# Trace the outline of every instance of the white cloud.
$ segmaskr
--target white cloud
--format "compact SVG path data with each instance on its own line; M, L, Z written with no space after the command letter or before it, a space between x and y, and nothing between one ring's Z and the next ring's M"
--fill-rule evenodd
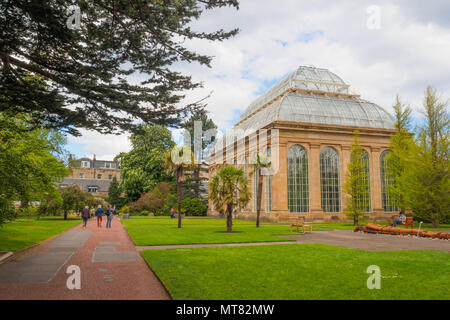
M212 92L207 109L219 128L230 128L233 120L257 97L257 93L269 82L277 80L300 65L312 65L326 68L340 76L363 98L375 102L389 111L397 93L416 109L421 106L423 92L429 83L448 96L450 89L450 11L446 0L429 2L400 0L395 2L384 0L375 2L381 9L381 30L370 30L365 26L368 16L366 10L374 1L357 1L243 0L238 11L226 8L206 12L199 21L193 24L193 29L211 31L221 28L227 30L237 27L241 29L240 34L231 40L216 42L194 40L187 43L191 48L214 57L211 68L193 64L176 66L182 71L193 76L194 80L204 82L204 88L187 94L187 101L192 102ZM128 150L129 146L126 136L107 137L92 133L74 140L86 144L86 152L109 155Z

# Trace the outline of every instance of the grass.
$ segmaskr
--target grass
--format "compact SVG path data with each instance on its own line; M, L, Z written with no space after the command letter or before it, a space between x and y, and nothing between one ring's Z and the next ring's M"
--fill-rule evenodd
M145 216L131 216L130 219L121 219L122 223L127 226L130 225L144 225L142 226L151 225L171 225L176 226L178 223L178 219L171 219L170 217L164 216L151 217ZM208 225L225 226L227 221L223 218L207 217L203 216L201 217L187 217L182 220L182 225ZM255 225L255 221L238 219L233 219L234 225ZM261 225L277 225L277 223L270 223L262 222Z
M142 252L143 256L168 289L174 299L233 299L237 300L252 299L390 299L396 300L417 299L450 299L450 253L430 250L422 250L379 252L372 252L320 244L291 244L244 247L227 247L182 249L148 250ZM366 285L369 275L365 272L369 265L378 265L381 270L381 290L369 290Z
M127 225L126 228L135 245L140 246L165 245L196 244L211 244L234 243L263 242L286 241L292 240L276 236L278 235L286 235L291 234L289 228L285 226L262 226L259 228L252 226L237 226L233 227L233 233L226 233L226 226L185 226L181 228L174 226L137 226Z
M78 218L69 218L65 220L61 217L43 217L38 220L35 218L19 218L0 226L0 251L17 251L40 242L64 231L80 223L82 221Z
M136 216L129 219L123 219L120 221L124 224L135 244L139 246L162 245L197 244L208 244L261 242L290 241L277 235L281 235L298 234L296 233L291 233L288 225L284 223L262 223L259 229L255 227L255 222L247 220L233 219L233 230L240 232L229 234L219 232L225 230L226 226L226 219L207 217L186 217L182 222L182 229L177 228L177 219L170 219L170 217L144 217ZM338 223L313 223L313 231L320 231L337 229L348 230L354 230L353 224L348 222L340 222Z

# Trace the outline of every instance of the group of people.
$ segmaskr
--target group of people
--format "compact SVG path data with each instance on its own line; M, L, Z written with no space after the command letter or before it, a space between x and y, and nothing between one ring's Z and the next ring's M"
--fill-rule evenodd
M106 217L107 217L106 228L111 228L111 223L116 212L116 206L114 205L115 206L108 205L105 210L99 204L94 213L94 209L89 210L89 206L85 206L85 207L82 212L81 216L83 221L83 227L85 228L89 219L95 215L97 218L97 227L100 228L102 227L102 218L105 213Z

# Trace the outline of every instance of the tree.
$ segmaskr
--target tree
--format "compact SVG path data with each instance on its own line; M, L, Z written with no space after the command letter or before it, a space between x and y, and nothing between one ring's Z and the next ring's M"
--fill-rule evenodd
M361 147L359 137L359 131L355 129L354 136L354 141L351 150L351 161L348 163L346 175L346 179L343 190L347 195L346 200L345 198L346 204L345 213L347 217L352 218L355 226L357 226L360 217L362 217L367 210L367 203L366 199L370 199L370 187L368 183L368 175L367 166L363 158L365 152L363 148Z
M63 202L62 198L60 194L57 190L55 190L56 192L51 193L47 193L40 202L40 204L37 210L37 219L38 219L42 216L46 216L50 215L54 216L59 215L62 209L62 202Z
M49 194L53 194L56 188L55 183L65 176L67 172L63 160L57 157L62 157L65 138L59 133L52 130L42 129L34 129L27 116L22 115L14 117L7 113L0 113L0 223L14 217L12 202L19 199L25 207L29 201L41 201Z
M206 191L202 183L208 179L200 177L201 164L203 163L204 155L205 150L214 142L214 139L217 134L217 127L212 119L208 117L206 110L198 110L192 114L190 118L181 125L190 135L191 150L194 154L196 162L196 166L194 166L192 172L186 176L186 180L183 186L188 196L192 198L200 198L201 193ZM201 128L196 127L196 122L201 123ZM195 148L196 144L201 147ZM192 194L190 193L192 188Z
M271 165L270 155L264 156L266 155L260 155L258 152L256 155L256 160L254 166L254 178L257 178L257 202L256 200L257 208L256 227L260 227L260 216L262 196L263 177L262 173L262 169L267 168L269 168Z
M177 192L177 196L178 228L181 228L181 206L182 184L182 180L185 167L189 167L192 168L193 162L193 155L189 148L186 147L174 146L171 151L166 153L164 167L166 168L166 172L171 173L175 173L176 179Z
M76 185L66 187L60 188L60 192L62 199L62 203L61 208L63 212L65 221L66 220L69 212L72 211L80 211L87 205L93 205L93 196L87 192L83 191Z
M115 205L118 207L122 206L123 201L121 197L121 191L120 186L115 176L114 176L110 184L108 191L108 201L111 205Z
M411 108L403 104L397 95L395 105L393 106L395 119L394 127L396 131L395 135L391 137L390 150L392 151L386 158L386 166L384 169L390 179L386 179L386 192L395 205L399 207L404 211L406 210L406 205L405 201L406 197L406 187L403 185L404 181L403 176L412 165L412 150L415 144L413 134L410 132L411 128Z
M195 32L192 28L193 21L200 19L202 12L228 6L238 8L238 0L205 0L191 1L155 0L113 1L99 0L93 1L81 0L76 2L57 0L28 1L4 0L0 6L0 89L0 112L8 110L16 114L29 114L35 122L48 127L55 128L79 135L78 128L86 128L105 133L134 129L139 121L167 125L177 125L186 113L204 107L196 102L180 107L179 103L185 97L181 92L201 87L200 83L193 82L191 77L177 72L173 66L181 62L196 62L209 67L212 57L187 49L185 39L202 39L210 41L222 41L235 35L239 30L207 32ZM138 84L132 83L130 75L137 75L144 79ZM30 74L39 76L33 83L24 81ZM77 20L77 10L80 16L79 24ZM75 2L79 8L72 8Z
M229 165L221 168L215 176L211 180L209 184L210 193L210 197L217 209L223 209L225 206L225 212L227 219L227 232L232 232L232 213L235 206L243 207L250 201L250 194L248 190L248 185L247 180L242 169L238 169L231 165ZM236 191L237 193L237 198L235 199Z
M449 216L450 210L450 179L449 124L450 122L447 110L448 105L448 101L442 101L438 94L432 87L428 87L425 93L425 97L422 111L425 116L425 121L423 125L419 127L417 134L417 143L412 150L413 158L412 165L408 167L401 179L402 185L405 189L405 200L406 204L412 211L415 216L432 222L433 227L438 227L440 222L444 221Z
M155 187L158 182L173 180L172 175L166 173L162 170L165 160L165 155L174 145L170 131L163 126L146 124L141 126L139 132L131 135L130 140L133 148L127 153L121 153L114 159L120 164L122 179L120 187L125 194L127 201L135 201L140 198L141 193L150 191Z

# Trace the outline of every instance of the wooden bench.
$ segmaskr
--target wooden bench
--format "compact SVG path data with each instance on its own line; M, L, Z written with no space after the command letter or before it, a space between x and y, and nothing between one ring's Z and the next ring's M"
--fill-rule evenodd
M302 228L304 234L308 228L311 233L312 229L312 223L305 223L305 219L304 217L288 214L283 214L278 216L278 222L286 222L290 224L290 230L292 233L293 226L297 228L297 232L299 232L299 227L303 227Z
M411 226L411 229L414 229L414 222L413 217L406 217L406 220L404 224L397 224L397 226L403 226L408 229L409 226ZM388 220L388 226L390 226L392 225L392 221L390 220ZM394 221L396 219L398 219L398 217L394 217Z

